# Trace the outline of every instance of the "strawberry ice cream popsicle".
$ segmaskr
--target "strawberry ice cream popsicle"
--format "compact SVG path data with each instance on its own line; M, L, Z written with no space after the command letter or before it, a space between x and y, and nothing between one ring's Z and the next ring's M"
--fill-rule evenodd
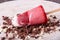
M18 26L25 25L34 25L39 24L43 24L47 22L47 17L43 7L41 5L37 7L27 11L22 14L18 14L18 15L14 17L12 21L13 25L17 26L20 25Z

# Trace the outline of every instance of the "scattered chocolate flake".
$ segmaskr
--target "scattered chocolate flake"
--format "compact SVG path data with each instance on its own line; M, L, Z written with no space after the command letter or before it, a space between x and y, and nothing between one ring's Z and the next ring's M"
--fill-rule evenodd
M57 19L55 15L53 18L56 19Z
M9 18L6 16L2 16L3 18L3 20L5 20Z
M10 40L14 40L11 38L7 39Z
M8 32L9 33L13 30L10 28L8 28L6 32L7 33Z
M34 38L36 39L40 37L38 36L36 37Z
M5 40L5 37L2 37L1 40Z
M9 17L3 16L2 16L4 21L7 21L2 23L4 24L7 25L12 25L11 19Z
M19 15L18 13L17 16Z
M59 30L60 32L60 29Z
M51 15L49 16L54 18L52 19L56 19L58 18L54 15Z
M8 23L4 22L3 21L3 25L8 25Z
M3 29L8 28L7 26L4 26L2 27Z
M8 38L8 40L13 40L15 38Z
M56 29L55 26L60 26L60 20L57 20L57 17L55 15L50 15L50 18L49 17L47 23L44 24L39 24L39 25L28 25L28 26L26 25L25 26L24 25L21 27L20 26L14 26L14 25L13 26L10 18L6 16L2 16L4 21L6 21L6 22L3 22L3 24L4 26L2 27L4 29L7 28L7 30L6 30L6 38L8 38L8 34L12 32L14 34L14 38L10 38L8 40L13 40L18 35L18 38L21 38L21 39L25 40L26 36L30 35L30 37L33 37L37 39L39 36L36 36L37 34L40 34L43 28L43 31L44 31L43 33L50 33L51 30L54 31ZM2 38L2 40L4 40L5 38ZM11 28L9 28L12 25L12 27ZM18 16L19 14L17 14ZM52 18L52 20L50 18ZM52 21L52 20L54 20ZM6 25L8 25L6 26ZM60 29L59 30L60 31ZM57 20L57 21L56 20Z
M51 18L53 15L50 15Z
M59 19L56 24L59 28L60 24Z
M0 33L1 35L1 31Z

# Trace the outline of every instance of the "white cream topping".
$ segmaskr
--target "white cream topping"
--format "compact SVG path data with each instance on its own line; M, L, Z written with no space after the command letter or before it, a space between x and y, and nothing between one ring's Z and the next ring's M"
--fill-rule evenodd
M12 24L15 26L19 26L16 14L12 19Z

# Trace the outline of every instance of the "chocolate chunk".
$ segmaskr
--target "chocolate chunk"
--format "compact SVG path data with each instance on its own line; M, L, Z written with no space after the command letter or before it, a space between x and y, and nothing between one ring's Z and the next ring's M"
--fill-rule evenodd
M58 18L54 15L50 15L50 17L54 18L52 19L56 19Z
M53 18L53 19L57 19L55 15Z
M50 15L51 18L53 15Z
M19 15L18 13L17 16Z
M4 26L2 27L3 29L8 28L7 26Z
M40 37L38 36L36 37L34 38L36 39Z
M8 25L8 23L4 22L3 21L3 25Z
M1 40L5 40L5 37L2 37Z
M1 16L3 17L3 20L5 20L9 18L5 16Z
M7 33L9 33L13 30L10 28L8 28L6 32Z
M8 40L13 40L15 38L8 38Z
M12 25L11 19L9 17L3 16L2 16L4 21L7 21L2 23L5 25Z
M60 29L59 30L60 32Z

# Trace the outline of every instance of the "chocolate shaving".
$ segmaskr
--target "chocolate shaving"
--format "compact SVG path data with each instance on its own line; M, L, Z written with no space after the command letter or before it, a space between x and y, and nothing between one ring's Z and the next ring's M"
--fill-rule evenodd
M4 26L2 27L3 29L8 28L7 26Z
M11 19L9 17L3 16L2 16L4 21L7 21L2 23L5 25L12 25Z
M52 19L56 19L58 18L54 15L50 15L50 17L54 18Z
M60 32L60 29L59 30Z
M5 37L2 37L1 40L5 40Z
M18 38L20 38L22 39L25 40L26 36L30 35L31 37L33 37L37 39L39 36L36 36L36 35L41 33L42 28L45 28L43 29L44 33L50 33L51 30L54 31L56 29L55 26L60 26L60 20L57 21L56 20L58 18L55 15L50 15L51 18L52 18L52 20L49 17L47 23L46 24L39 24L39 25L29 25L28 26L26 25L25 26L23 25L21 28L20 26L15 26L12 24L12 22L11 22L12 20L10 18L6 16L3 16L3 20L7 22L3 22L3 24L4 26L2 27L4 29L7 28L7 30L6 30L6 36L8 38L8 33L11 33L12 32L14 34L14 38L18 35ZM8 40L13 40L13 38L9 38ZM5 38L2 38L2 40L4 40ZM12 26L10 29L9 26ZM54 20L54 22L51 21ZM8 25L7 27L6 25ZM59 30L60 31L60 29ZM56 21L56 22L55 21Z

